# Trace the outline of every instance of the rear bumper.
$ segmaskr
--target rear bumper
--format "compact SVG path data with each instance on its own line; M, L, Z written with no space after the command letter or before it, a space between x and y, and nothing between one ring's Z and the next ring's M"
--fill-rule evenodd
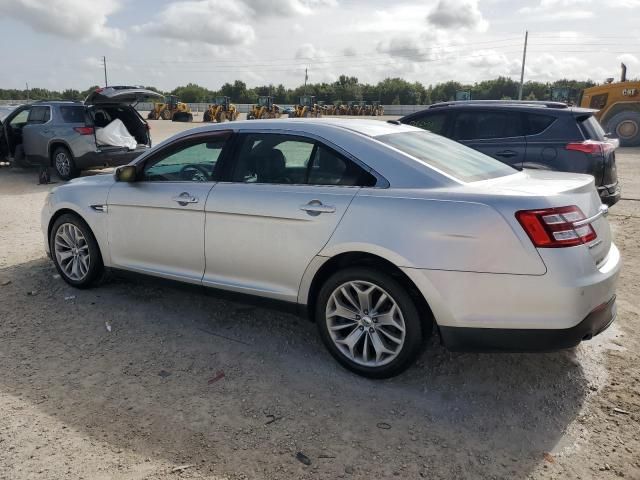
M573 327L565 329L494 329L486 328L440 327L440 333L444 344L452 351L537 352L544 351L552 351L574 347L584 340L588 340L605 330L612 324L616 316L615 294L609 301L599 306L588 314L582 321Z

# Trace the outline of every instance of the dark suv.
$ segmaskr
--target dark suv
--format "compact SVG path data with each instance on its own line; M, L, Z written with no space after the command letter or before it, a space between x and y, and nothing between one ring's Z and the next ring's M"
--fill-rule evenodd
M140 87L115 86L98 89L90 94L84 103L71 101L41 101L17 107L0 122L0 159L5 158L21 166L51 165L63 180L75 177L84 169L107 166L114 166L126 164L149 148L151 144L148 124L133 107L135 103L163 97L157 93ZM106 143L99 134L100 129L105 128L118 118L134 142L128 146L118 145L117 142Z
M620 199L620 190L617 177L615 158L616 140L609 140L594 115L596 110L569 107L565 104L556 102L480 101L435 103L422 111L402 117L399 122L416 126L455 140L518 169L531 168L589 174L593 176L603 203L613 205Z

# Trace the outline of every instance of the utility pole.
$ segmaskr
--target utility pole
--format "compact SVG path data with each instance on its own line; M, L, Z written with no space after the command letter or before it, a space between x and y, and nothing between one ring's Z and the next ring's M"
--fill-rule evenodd
M523 90L524 75L525 69L526 54L527 50L528 35L528 31L525 31L525 36L523 54L522 65L520 81L518 97L519 100L522 100Z
M305 72L304 89L304 94L305 96L307 92L307 88L308 72L308 68L305 68Z
M105 87L109 86L108 85L107 74L107 69L106 56L103 56L104 78L105 76Z

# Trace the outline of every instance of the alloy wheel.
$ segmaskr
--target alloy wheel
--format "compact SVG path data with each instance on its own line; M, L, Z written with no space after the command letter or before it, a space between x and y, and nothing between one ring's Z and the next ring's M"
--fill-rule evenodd
M88 244L85 237L77 226L70 223L62 223L57 230L54 239L54 250L57 263L68 278L75 281L80 281L84 279L88 273L91 259Z
M60 175L65 176L69 176L71 169L71 163L68 155L64 152L58 152L55 157L55 161L56 169Z
M326 322L331 339L340 352L348 359L360 365L371 367L378 367L392 362L401 353L405 340L406 326L402 311L390 294L377 285L366 281L354 280L345 283L337 287L330 296L326 308Z

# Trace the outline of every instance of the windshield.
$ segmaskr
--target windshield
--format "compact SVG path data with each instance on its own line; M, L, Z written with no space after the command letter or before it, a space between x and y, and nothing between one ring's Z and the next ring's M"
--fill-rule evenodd
M477 151L449 139L424 131L388 134L374 138L401 151L463 182L470 182L491 179L516 173L515 169Z

